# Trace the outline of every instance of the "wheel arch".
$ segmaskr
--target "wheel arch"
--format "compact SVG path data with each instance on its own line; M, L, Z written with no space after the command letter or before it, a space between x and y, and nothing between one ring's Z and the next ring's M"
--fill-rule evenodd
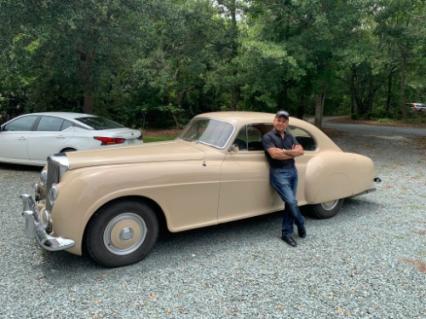
M162 208L157 202L150 198L145 196L135 195L128 196L124 196L113 199L105 203L101 206L91 215L84 228L82 240L81 245L81 251L83 255L87 255L86 240L87 233L88 227L92 220L104 209L109 206L118 202L134 201L146 204L152 208L158 220L160 230L160 234L162 232L168 231L167 221L166 216Z
M370 158L357 154L331 151L324 151L308 162L305 174L305 194L308 204L316 204L337 199L349 197L362 192L370 188L374 177L374 166Z
M59 153L64 153L68 151L77 151L77 148L73 147L63 147Z

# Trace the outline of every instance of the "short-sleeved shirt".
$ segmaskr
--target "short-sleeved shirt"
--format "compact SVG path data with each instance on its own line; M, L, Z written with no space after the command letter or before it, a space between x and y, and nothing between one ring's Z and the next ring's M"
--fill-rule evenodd
M262 139L263 148L264 148L267 159L271 168L295 168L295 163L294 159L281 160L273 159L267 151L269 148L274 147L278 148L283 149L291 150L293 146L299 144L295 137L286 131L283 139L280 133L273 129L264 135Z

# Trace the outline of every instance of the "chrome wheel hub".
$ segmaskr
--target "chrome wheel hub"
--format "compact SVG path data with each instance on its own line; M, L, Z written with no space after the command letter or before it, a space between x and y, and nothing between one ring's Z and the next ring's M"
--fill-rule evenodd
M118 255L127 255L137 250L143 243L147 234L147 227L145 222L142 217L137 214L129 212L126 212L114 217L107 225L104 232L103 238L105 246L111 253Z
M128 240L132 239L133 235L133 229L129 227L124 227L120 233L120 239L123 240Z
M334 201L330 201L322 203L321 202L321 207L325 210L329 211L334 209L338 204L339 200L332 200Z

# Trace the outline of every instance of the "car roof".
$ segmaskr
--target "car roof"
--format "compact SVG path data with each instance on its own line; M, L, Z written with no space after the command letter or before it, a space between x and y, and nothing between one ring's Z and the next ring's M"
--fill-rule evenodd
M248 124L272 123L275 116L273 113L255 112L235 111L226 111L222 112L213 112L200 114L195 117L198 118L206 118L220 120L230 123L237 127L241 127ZM323 150L341 150L327 135L314 125L306 121L290 116L288 125L293 126L293 125L305 130L313 136Z
M85 117L95 117L95 115L82 113L68 112L40 112L38 113L34 113L24 114L27 115L31 115L50 116L55 116L70 120L75 120L76 118Z
M230 122L236 125L247 123L266 122L272 123L275 116L276 115L272 113L258 112L234 111L225 111L221 112L215 112L205 113L197 115L197 117L205 117ZM302 120L290 116L290 124L301 125L299 126L304 126L309 123Z

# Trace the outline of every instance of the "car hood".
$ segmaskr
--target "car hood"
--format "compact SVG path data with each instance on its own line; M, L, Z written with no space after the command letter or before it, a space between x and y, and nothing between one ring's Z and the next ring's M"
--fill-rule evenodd
M131 146L106 146L100 149L71 152L66 153L69 160L70 169L94 166L152 162L171 161L202 160L204 157L204 153L201 149L190 143L179 140L174 141L146 143L141 145Z

